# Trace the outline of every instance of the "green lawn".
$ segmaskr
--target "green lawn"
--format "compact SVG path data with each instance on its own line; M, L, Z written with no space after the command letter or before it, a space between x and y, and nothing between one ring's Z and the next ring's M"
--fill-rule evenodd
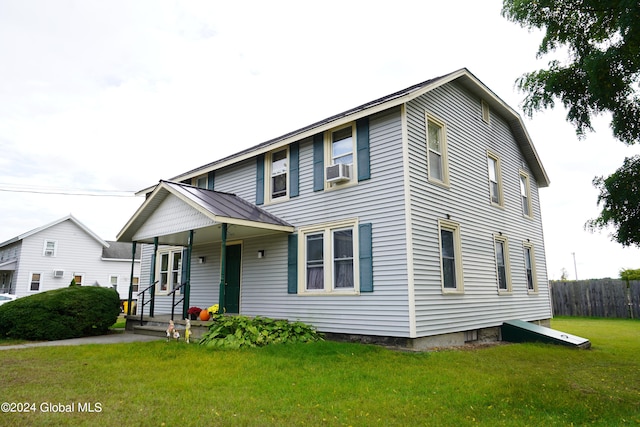
M34 403L36 411L28 413L0 413L0 425L211 426L242 425L256 426L323 425L333 426L444 425L602 425L640 425L640 321L562 318L553 321L553 328L591 339L594 348L585 351L550 345L532 344L501 345L470 350L449 350L425 353L397 352L374 346L328 342L277 346L246 350L213 350L194 345L164 341L145 343L32 348L0 351L0 402ZM56 409L59 403L71 413L42 413L43 409Z

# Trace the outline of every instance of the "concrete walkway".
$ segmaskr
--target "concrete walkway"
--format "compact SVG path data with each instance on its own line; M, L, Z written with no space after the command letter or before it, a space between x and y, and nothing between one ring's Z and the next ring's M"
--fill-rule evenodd
M0 350L5 350L47 346L68 346L75 345L98 344L111 344L165 340L166 338L162 337L128 333L129 332L121 333L116 332L106 335L54 341L37 342L14 345L0 346Z

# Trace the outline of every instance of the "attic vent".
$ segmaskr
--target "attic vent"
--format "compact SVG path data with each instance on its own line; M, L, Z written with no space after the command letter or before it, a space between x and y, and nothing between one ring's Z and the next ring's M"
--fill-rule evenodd
M64 271L62 270L54 270L53 272L53 276L56 278L62 278L64 275Z
M331 183L335 183L344 181L348 181L350 178L350 165L346 164L337 164L326 167L326 178L327 182Z

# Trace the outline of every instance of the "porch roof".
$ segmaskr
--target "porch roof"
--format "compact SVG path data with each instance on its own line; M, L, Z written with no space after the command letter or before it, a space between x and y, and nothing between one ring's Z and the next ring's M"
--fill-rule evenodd
M12 259L12 260L1 262L0 263L0 270L9 271L15 271L16 263L17 265L17 261L16 259Z
M221 241L221 224L232 225L232 236L236 239L276 233L290 233L294 231L294 226L262 209L246 201L234 194L204 189L184 184L167 181L161 181L116 237L119 242L135 242L151 243L157 236L160 244L186 245L190 229L195 231L197 243Z

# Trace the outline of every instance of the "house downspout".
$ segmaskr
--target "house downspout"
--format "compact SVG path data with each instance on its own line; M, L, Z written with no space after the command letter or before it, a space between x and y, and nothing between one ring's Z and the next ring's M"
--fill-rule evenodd
M158 242L158 237L154 237L154 248L151 261L150 285L155 284L155 278L157 258ZM150 296L151 300L150 305L150 317L154 317L155 293L155 285L150 288Z
M187 262L186 269L186 276L185 292L183 304L183 314L182 319L188 319L188 313L187 313L190 301L190 284L191 262L191 258L192 252L194 231L190 230L189 234L187 252L187 259L182 262Z
M135 265L136 241L132 242L132 250L131 269L130 282L128 295L127 310L127 315L131 315L131 310L133 291L134 268Z
M219 298L219 306L218 313L223 314L225 311L224 302L225 304L225 296L226 274L226 256L227 224L222 222L221 227L221 271L220 275Z

